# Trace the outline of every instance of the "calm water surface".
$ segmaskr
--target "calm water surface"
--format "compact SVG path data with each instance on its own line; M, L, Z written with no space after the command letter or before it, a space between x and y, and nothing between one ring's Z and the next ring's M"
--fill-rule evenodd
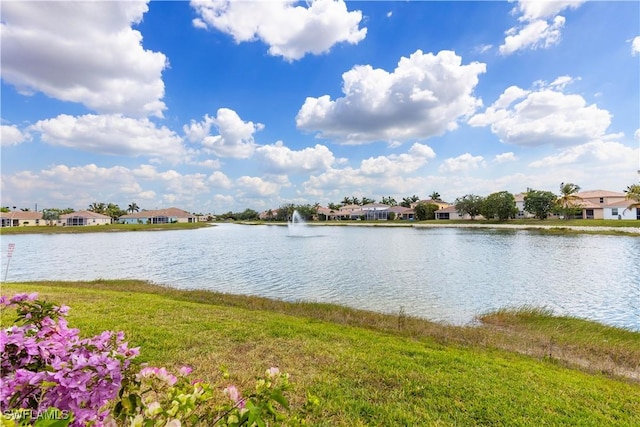
M2 236L2 278L6 270L8 242L16 245L8 270L7 281L50 280L76 280L136 278L180 288L197 288L240 294L251 294L291 301L303 300L334 303L395 314L402 308L407 314L455 324L471 323L475 315L498 308L528 305L549 307L557 313L577 316L640 331L640 237L586 235L550 236L531 231L493 230L348 227L306 227L293 234L284 226L250 226L223 224L212 228L182 231Z

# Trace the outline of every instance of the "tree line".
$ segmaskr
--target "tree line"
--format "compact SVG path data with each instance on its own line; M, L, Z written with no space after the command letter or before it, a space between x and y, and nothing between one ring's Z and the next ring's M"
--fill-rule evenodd
M524 195L524 210L531 213L538 219L546 219L552 214L563 216L568 219L581 214L579 191L581 186L571 183L560 183L559 196L552 192L528 188ZM500 191L484 197L476 194L468 194L456 199L453 205L460 215L467 215L472 219L480 215L488 219L506 220L515 217L518 213L514 195L507 191ZM439 206L431 201L442 201L439 193L434 191L429 196L430 201L419 202L421 198L416 195L403 197L399 203L393 196L382 197L380 203L391 206L414 207L415 218L420 221L434 219ZM265 219L271 221L288 221L296 210L306 220L310 220L317 215L319 203L312 204L283 204L277 209L267 211ZM141 211L140 207L134 202L130 203L126 209L122 209L115 203L94 202L89 205L88 211L108 215L116 222L121 215ZM328 209L336 211L347 205L363 205L376 203L374 198L352 196L345 196L340 203L329 203ZM258 220L260 215L257 211L248 208L241 212L228 212L217 216L223 220ZM640 208L640 184L632 184L625 189L626 199L631 202L627 209ZM75 212L73 208L60 209L56 208L42 209L44 220L57 220L62 215ZM9 206L0 207L1 212L10 212ZM28 207L21 211L31 211Z

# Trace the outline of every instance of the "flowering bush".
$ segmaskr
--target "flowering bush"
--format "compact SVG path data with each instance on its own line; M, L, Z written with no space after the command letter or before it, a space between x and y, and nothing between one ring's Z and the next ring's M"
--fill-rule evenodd
M10 410L20 408L33 410L39 414L48 408L56 408L73 414L72 426L83 426L102 422L110 413L102 408L111 400L115 398L121 386L122 374L129 366L132 359L138 355L138 349L129 349L122 333L105 332L93 338L80 339L78 329L69 329L65 317L68 307L37 300L37 294L19 294L12 298L0 297L0 306L16 306L18 315L14 325L0 332L0 343L2 383L0 390L0 409L5 413Z
M189 381L190 368L184 367L175 375L163 368L136 365L133 360L139 353L138 348L129 348L122 332L115 333L108 331L90 339L80 339L78 329L69 329L65 316L70 308L39 300L35 294L17 294L11 298L0 296L0 308L16 307L18 316L13 326L0 331L1 377L0 397L1 425L28 426L127 426L146 427L157 426L178 427L184 425L264 426L286 420L279 408L289 409L288 402L283 393L289 389L288 374L280 373L278 368L270 368L256 383L255 391L243 397L235 385L228 385L223 391L226 401L215 406L211 401L213 397L212 385L202 381ZM317 406L317 399L311 397L302 414L311 406ZM292 417L287 420L292 424L305 424L299 417Z

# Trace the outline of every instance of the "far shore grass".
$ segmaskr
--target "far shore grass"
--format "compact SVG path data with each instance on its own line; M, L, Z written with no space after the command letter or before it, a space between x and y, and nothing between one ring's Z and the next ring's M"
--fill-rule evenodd
M218 382L220 366L226 366L235 382L248 387L256 376L273 365L290 374L294 388L289 395L295 411L303 402L308 391L322 401L318 412L310 416L309 426L467 426L484 425L529 426L535 425L640 426L640 333L578 319L556 316L542 308L531 307L507 308L481 316L477 325L460 327L410 317L401 312L395 315L373 313L334 305L306 302L285 302L257 297L232 295L200 290L180 290L132 280L87 282L50 282L2 283L3 296L21 292L40 292L40 296L71 307L69 322L87 337L108 330L123 330L132 345L141 347L141 360L155 365L175 368L185 364L192 366L197 377ZM10 324L14 313L2 312L2 326Z
M4 227L0 228L0 235L27 234L46 234L67 233L71 234L76 233L117 232L150 231L184 230L197 229L211 226L213 224L202 222L195 223L180 223L158 224L111 224L91 226L32 226Z

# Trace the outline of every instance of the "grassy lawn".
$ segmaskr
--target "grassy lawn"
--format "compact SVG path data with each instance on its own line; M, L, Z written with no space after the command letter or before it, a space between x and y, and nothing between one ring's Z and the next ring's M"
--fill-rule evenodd
M111 224L92 226L34 226L12 227L4 227L0 228L0 235L28 234L42 234L65 233L85 233L108 232L135 231L154 231L171 230L194 229L211 226L211 224L201 222L199 223L181 223L159 224Z
M249 387L256 375L273 365L290 374L294 389L289 397L295 408L303 403L307 391L321 398L321 408L309 421L317 426L480 425L529 426L533 425L640 426L640 334L576 319L554 317L542 310L526 308L486 314L480 327L453 327L404 316L384 315L325 304L280 302L257 297L237 296L201 291L182 291L135 281L66 282L3 283L2 294L39 291L40 296L70 306L69 326L81 328L83 335L93 335L105 330L123 330L131 344L141 347L141 359L158 366L176 367L186 363L193 367L197 377L218 381L220 366L227 366L235 382ZM9 324L11 313L2 313L2 325Z

